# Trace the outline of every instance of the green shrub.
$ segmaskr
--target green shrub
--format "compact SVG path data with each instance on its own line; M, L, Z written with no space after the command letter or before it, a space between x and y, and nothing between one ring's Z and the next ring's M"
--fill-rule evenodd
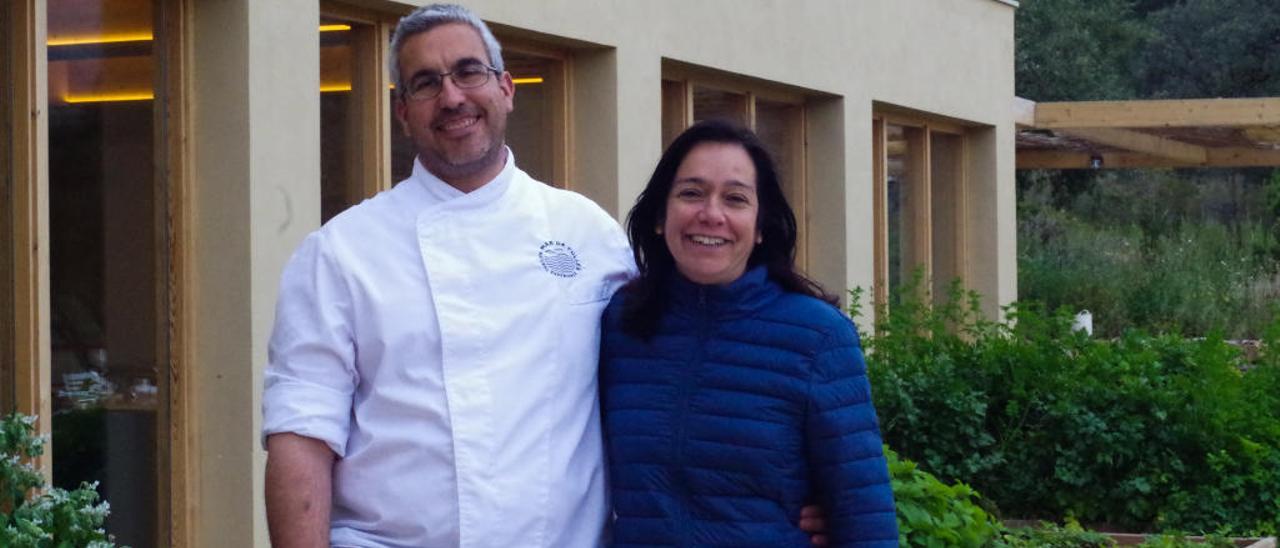
M961 483L950 485L945 484L910 461L900 459L896 453L886 447L885 450L896 504L900 543L904 546L945 547L980 547L990 545L1003 532L1000 523L978 505L979 495L969 487Z
M46 489L43 477L29 462L43 453L43 440L34 434L34 419L14 414L0 421L0 546L16 548L105 548L115 546L101 527L108 513L108 503L99 502L95 484L83 484L77 489L70 491L54 487Z
M1141 195L1119 181L1104 185L1080 197L1072 207L1061 209L1048 204L1042 190L1028 189L1019 200L1018 273L1019 299L1043 302L1052 310L1065 305L1076 311L1088 308L1093 313L1096 334L1115 338L1131 327L1200 337L1216 329L1233 338L1258 338L1277 312L1276 303L1280 301L1280 225L1262 219L1220 220L1192 216L1187 210L1200 210L1200 198L1181 205L1187 196L1196 196L1196 186L1184 180L1134 181L1159 197Z
M1215 335L1196 340L1131 331L1112 341L1092 339L1070 329L1072 317L1067 311L1049 312L1029 302L1007 308L1005 321L994 323L981 319L973 296L954 290L948 303L931 308L922 305L908 286L897 307L881 315L874 335L865 338L870 378L886 444L947 482L961 481L986 495L1006 518L1061 520L1071 515L1085 523L1107 523L1138 531L1171 529L1238 534L1275 534L1280 526L1280 357L1275 356L1277 326L1258 364L1244 373L1237 350Z
M1008 548L1107 548L1115 546L1115 542L1105 535L1083 529L1077 522L1069 521L1065 527L1049 523L1042 523L1040 527L1010 529L1003 535L1001 544Z

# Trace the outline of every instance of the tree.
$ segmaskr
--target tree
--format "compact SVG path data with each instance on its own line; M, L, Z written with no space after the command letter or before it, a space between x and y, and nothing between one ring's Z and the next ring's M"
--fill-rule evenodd
M1154 31L1137 61L1141 78L1140 88L1146 98L1247 97L1280 95L1280 3L1273 0L1184 0L1161 7L1150 14L1149 20Z
M1019 96L1038 101L1117 99L1133 98L1136 93L1133 64L1141 47L1150 37L1150 29L1134 8L1134 0L1023 0L1016 16L1016 91Z

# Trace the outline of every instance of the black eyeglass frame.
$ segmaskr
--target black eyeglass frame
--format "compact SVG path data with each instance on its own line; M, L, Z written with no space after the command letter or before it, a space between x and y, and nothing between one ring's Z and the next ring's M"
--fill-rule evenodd
M424 101L431 100L439 96L444 87L444 81L446 77L459 89L473 89L481 87L489 82L492 77L489 75L500 75L502 71L485 63L479 61L463 62L449 72L434 74L421 75L410 79L410 83L401 93L401 97L407 100L418 101ZM429 83L427 89L434 85L434 92L427 94L421 92L415 93L412 82L424 78L433 78L435 83ZM466 83L459 80L457 75L473 69L478 69L475 74L484 76L484 78L472 83Z

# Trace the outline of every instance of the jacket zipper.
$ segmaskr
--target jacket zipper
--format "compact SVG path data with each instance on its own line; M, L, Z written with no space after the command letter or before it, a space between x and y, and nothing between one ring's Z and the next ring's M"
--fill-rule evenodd
M681 381L678 415L675 424L679 426L674 464L679 474L679 488L686 502L691 500L685 455L688 439L691 400L696 388L697 375L701 366L705 344L708 339L710 317L707 305L706 288L699 286L695 319L698 334L694 350L691 354ZM688 505L681 505L676 528L677 545L692 545L694 541L689 536L691 518Z

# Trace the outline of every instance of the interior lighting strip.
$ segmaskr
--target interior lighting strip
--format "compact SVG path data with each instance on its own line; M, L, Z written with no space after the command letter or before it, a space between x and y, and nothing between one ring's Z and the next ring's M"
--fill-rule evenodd
M63 101L72 104L137 101L154 100L154 94L149 91L145 92L127 92L77 95L73 94L67 94L62 97Z
M152 33L148 31L143 32L123 33L102 35L84 36L75 36L59 38L52 38L47 41L47 45L51 47L82 45L105 44L135 42L143 42L152 41L154 38Z
M47 42L48 47L106 44L154 41L154 35L149 31L140 31L99 35L75 36L56 38L50 38ZM329 32L348 31L352 29L351 25L343 24L325 24L319 26L319 32Z

